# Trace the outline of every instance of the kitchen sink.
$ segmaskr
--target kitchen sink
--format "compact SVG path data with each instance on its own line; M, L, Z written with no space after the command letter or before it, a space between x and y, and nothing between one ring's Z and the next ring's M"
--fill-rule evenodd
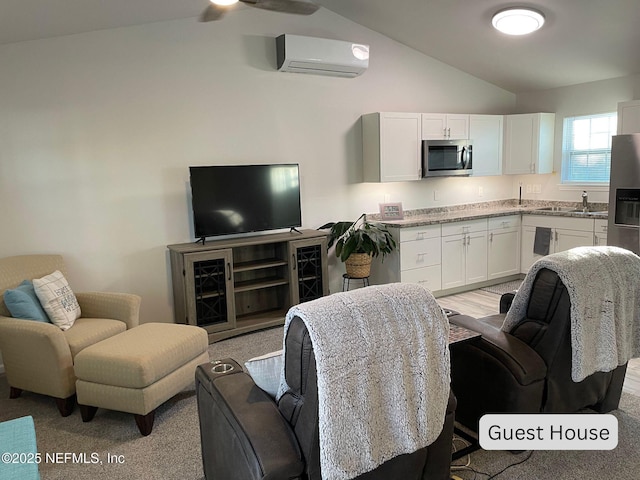
M544 211L564 213L568 213L579 214L587 216L608 214L608 211L589 211L585 212L583 209L579 209L568 207L543 207L535 209L538 211Z
M538 208L535 210L542 211L563 212L578 212L578 211L582 212L582 210L578 210L570 207L540 207L542 208Z

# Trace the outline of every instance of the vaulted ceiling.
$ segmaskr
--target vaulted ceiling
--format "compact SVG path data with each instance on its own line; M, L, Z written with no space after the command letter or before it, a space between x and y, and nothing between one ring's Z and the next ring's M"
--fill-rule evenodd
M540 31L525 37L510 37L496 32L491 26L491 17L496 11L515 3L494 0L316 0L324 7L395 40L468 73L515 93L539 90L624 76L640 73L640 5L637 0L538 0L517 4L534 7L545 15L546 23ZM16 42L109 28L198 16L206 4L205 0L2 0L0 7L0 44Z

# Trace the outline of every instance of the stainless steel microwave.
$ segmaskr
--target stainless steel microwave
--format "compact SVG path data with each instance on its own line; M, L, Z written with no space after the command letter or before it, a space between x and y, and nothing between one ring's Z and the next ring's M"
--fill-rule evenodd
M470 140L422 140L422 177L426 178L438 176L467 176L472 174L472 145Z

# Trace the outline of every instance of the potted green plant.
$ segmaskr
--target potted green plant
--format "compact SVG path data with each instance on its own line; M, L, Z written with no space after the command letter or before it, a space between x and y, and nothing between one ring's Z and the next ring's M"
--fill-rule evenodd
M364 278L370 276L371 259L380 255L382 259L396 248L396 243L389 231L381 224L369 222L363 213L355 222L343 221L329 223L320 228L330 228L328 244L329 249L335 242L335 252L338 259L345 263L347 274L352 278Z

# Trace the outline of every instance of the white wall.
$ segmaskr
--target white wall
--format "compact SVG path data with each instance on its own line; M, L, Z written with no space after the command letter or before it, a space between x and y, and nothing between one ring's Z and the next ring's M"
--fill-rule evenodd
M499 199L512 197L511 179L447 179L392 185L362 184L360 114L376 111L421 111L509 113L513 110L516 96L429 58L324 9L309 17L276 14L246 7L228 15L223 21L203 24L193 18L0 46L0 202L4 207L0 244L0 256L52 252L62 253L68 263L71 286L76 290L128 291L142 295L141 321L173 321L170 274L166 244L193 241L189 204L188 165L283 162L300 162L304 228L314 228L330 220L354 218L362 211L375 212L386 194L412 208L433 205L433 189L442 191L441 204ZM346 79L275 72L275 36L287 33L351 40L372 45L370 68L361 78ZM479 199L477 186L483 186L485 195Z
M640 75L625 77L523 94L517 96L516 109L517 113L542 112L556 112L554 160L554 173L549 175L534 175L514 177L514 189L520 180L524 185L537 183L542 185L541 194L523 194L524 198L571 201L581 202L582 187L562 187L560 174L562 159L562 135L563 119L567 117L617 111L618 102L640 99ZM600 202L608 202L608 188L593 189L588 187L589 201Z

